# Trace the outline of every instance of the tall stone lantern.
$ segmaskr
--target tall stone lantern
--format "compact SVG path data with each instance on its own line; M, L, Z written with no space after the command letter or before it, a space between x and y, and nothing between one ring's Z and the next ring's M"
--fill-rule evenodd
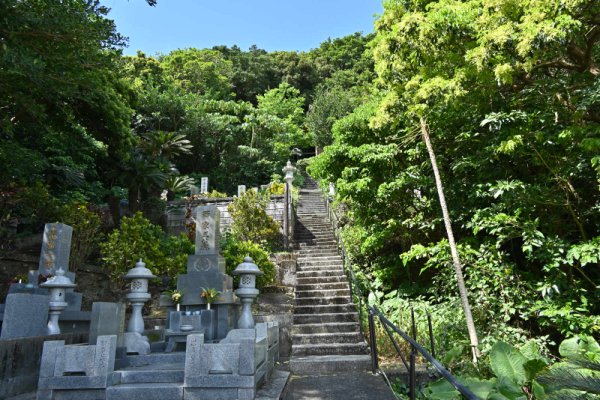
M77 286L65 275L65 271L61 267L55 272L55 276L39 286L49 289L50 294L49 309L48 334L53 335L61 333L58 321L60 315L67 305L65 298L66 294L66 289L73 288Z
M294 173L296 170L296 168L292 166L291 162L292 161L288 160L286 166L281 170L283 171L285 175L283 179L290 187L294 178Z
M237 329L252 329L255 325L251 310L251 306L254 300L258 296L259 291L256 287L256 276L264 274L263 273L248 255L242 263L241 262L231 274L240 276L239 288L234 293L239 297L242 304L242 311L237 323Z
M145 267L146 264L140 259L136 264L134 268L130 269L125 277L126 280L130 280L130 290L126 297L130 302L132 306L132 311L125 336L125 344L128 353L148 354L150 351L150 345L147 337L143 336L144 328L144 323L142 315L142 308L145 302L152 298L148 290L148 283L150 279L156 278L149 269Z
M286 183L284 189L284 217L283 222L284 244L286 248L289 248L290 242L290 233L291 229L290 227L292 216L292 209L291 205L292 203L291 199L292 195L292 184L294 177L294 172L297 170L292 165L289 159L286 165L282 170L285 174L283 179Z

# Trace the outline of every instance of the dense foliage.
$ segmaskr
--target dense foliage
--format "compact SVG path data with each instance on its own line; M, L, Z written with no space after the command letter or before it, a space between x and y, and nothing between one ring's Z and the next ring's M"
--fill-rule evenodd
M156 224L164 208L161 197L171 199L186 192L202 176L208 176L213 189L232 194L239 183L254 186L268 183L274 173L279 173L287 160L300 151L310 151L313 144L313 128L305 126L305 113L322 84L331 80L347 87L366 80L373 72L372 59L364 55L368 38L359 34L328 41L310 52L268 52L253 46L246 52L237 47L216 46L211 49L180 49L153 58L140 52L134 57L123 57L120 50L127 42L117 31L101 1L72 0L60 2L44 0L29 2L10 0L0 3L0 160L3 167L0 176L1 211L0 233L6 241L12 235L39 231L44 223L55 219L35 197L43 197L58 204L71 201L105 203L110 206L113 226L119 226L119 201L127 200L130 214L140 210Z
M371 100L333 124L333 141L308 169L323 180L336 183L336 197L346 208L344 237L374 302L400 306L417 296L437 313L446 353L458 346L468 349L465 330L454 323L456 311L446 306L455 303L458 294L428 155L419 135L419 119L425 119L430 130L463 263L477 328L483 338L482 349L487 355L497 339L519 344L534 336L541 343L558 343L569 334L598 334L600 326L598 295L600 245L599 92L600 24L597 4L592 1L387 1L372 45L378 79Z
M232 237L240 241L249 241L258 244L271 251L281 246L281 239L280 226L266 211L266 206L267 198L253 190L249 190L241 196L235 198L233 202L229 205L228 210L233 220L229 229Z
M146 264L146 268L150 269L156 276L168 278L174 280L177 275L185 273L188 255L194 254L194 246L186 235L182 234L178 237L165 234L159 226L154 225L139 212L130 217L126 217L121 220L120 227L109 234L107 241L100 244L101 257L104 267L108 269L112 278L116 281L122 282L124 277L129 269L133 268L138 260L142 259Z
M238 239L232 235L227 235L224 241L222 252L226 262L226 270L229 275L236 269L239 264L243 262L245 257L250 257L263 274L256 277L256 286L260 289L273 283L275 278L276 270L275 264L270 259L269 253L264 247L257 243L247 240L242 240ZM234 284L236 287L239 283L239 276L234 276Z

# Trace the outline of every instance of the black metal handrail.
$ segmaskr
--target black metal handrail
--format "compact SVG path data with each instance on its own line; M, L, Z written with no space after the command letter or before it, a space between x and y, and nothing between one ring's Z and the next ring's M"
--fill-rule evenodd
M412 337L392 323L376 306L372 306L365 302L365 306L368 311L369 333L373 373L381 372L379 368L374 317L377 317L409 373L409 395L411 399L416 399L416 352L420 353L427 361L431 363L440 375L445 379L467 400L476 400L480 399L474 393L462 384L436 359L431 320L429 313L427 315L431 353L416 341L417 335L414 314L414 310L411 309L412 329ZM339 218L331 204L331 198L324 193L327 212L332 225L337 243L343 259L343 265L345 273L349 277L351 294L358 299L360 333L364 334L362 326L363 314L363 302L364 296L355 276L352 264L345 247L339 228ZM411 349L409 362L407 362L399 346L392 333L395 333L411 345Z

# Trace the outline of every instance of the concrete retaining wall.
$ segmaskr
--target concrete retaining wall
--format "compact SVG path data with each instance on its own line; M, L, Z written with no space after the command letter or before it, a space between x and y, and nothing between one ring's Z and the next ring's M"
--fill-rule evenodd
M187 203L183 201L168 202L167 209L167 231L173 235L177 235L186 231L185 222L186 224L186 207ZM220 212L220 229L222 233L226 231L232 221L231 217L228 210L228 206L233 202L234 197L227 198L199 199L191 202L192 207L211 204L215 204ZM266 213L283 227L284 211L285 207L284 202L284 196L271 196L270 200L266 205Z
M64 340L68 344L87 343L87 333L70 333L61 335L43 336L4 340L0 340L0 399L15 396L21 394L36 391L38 382L40 365L44 342L51 340Z

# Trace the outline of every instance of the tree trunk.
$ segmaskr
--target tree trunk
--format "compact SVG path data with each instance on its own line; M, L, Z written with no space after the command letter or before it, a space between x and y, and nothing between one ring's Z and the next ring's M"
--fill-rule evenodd
M451 223L445 198L441 178L439 172L435 155L430 139L427 125L425 120L422 117L420 120L422 137L426 145L434 174L437 190L442 211L453 262L459 291L466 320L470 340L473 360L475 364L479 358L478 341L477 332L476 332L463 275L462 268L453 233Z

